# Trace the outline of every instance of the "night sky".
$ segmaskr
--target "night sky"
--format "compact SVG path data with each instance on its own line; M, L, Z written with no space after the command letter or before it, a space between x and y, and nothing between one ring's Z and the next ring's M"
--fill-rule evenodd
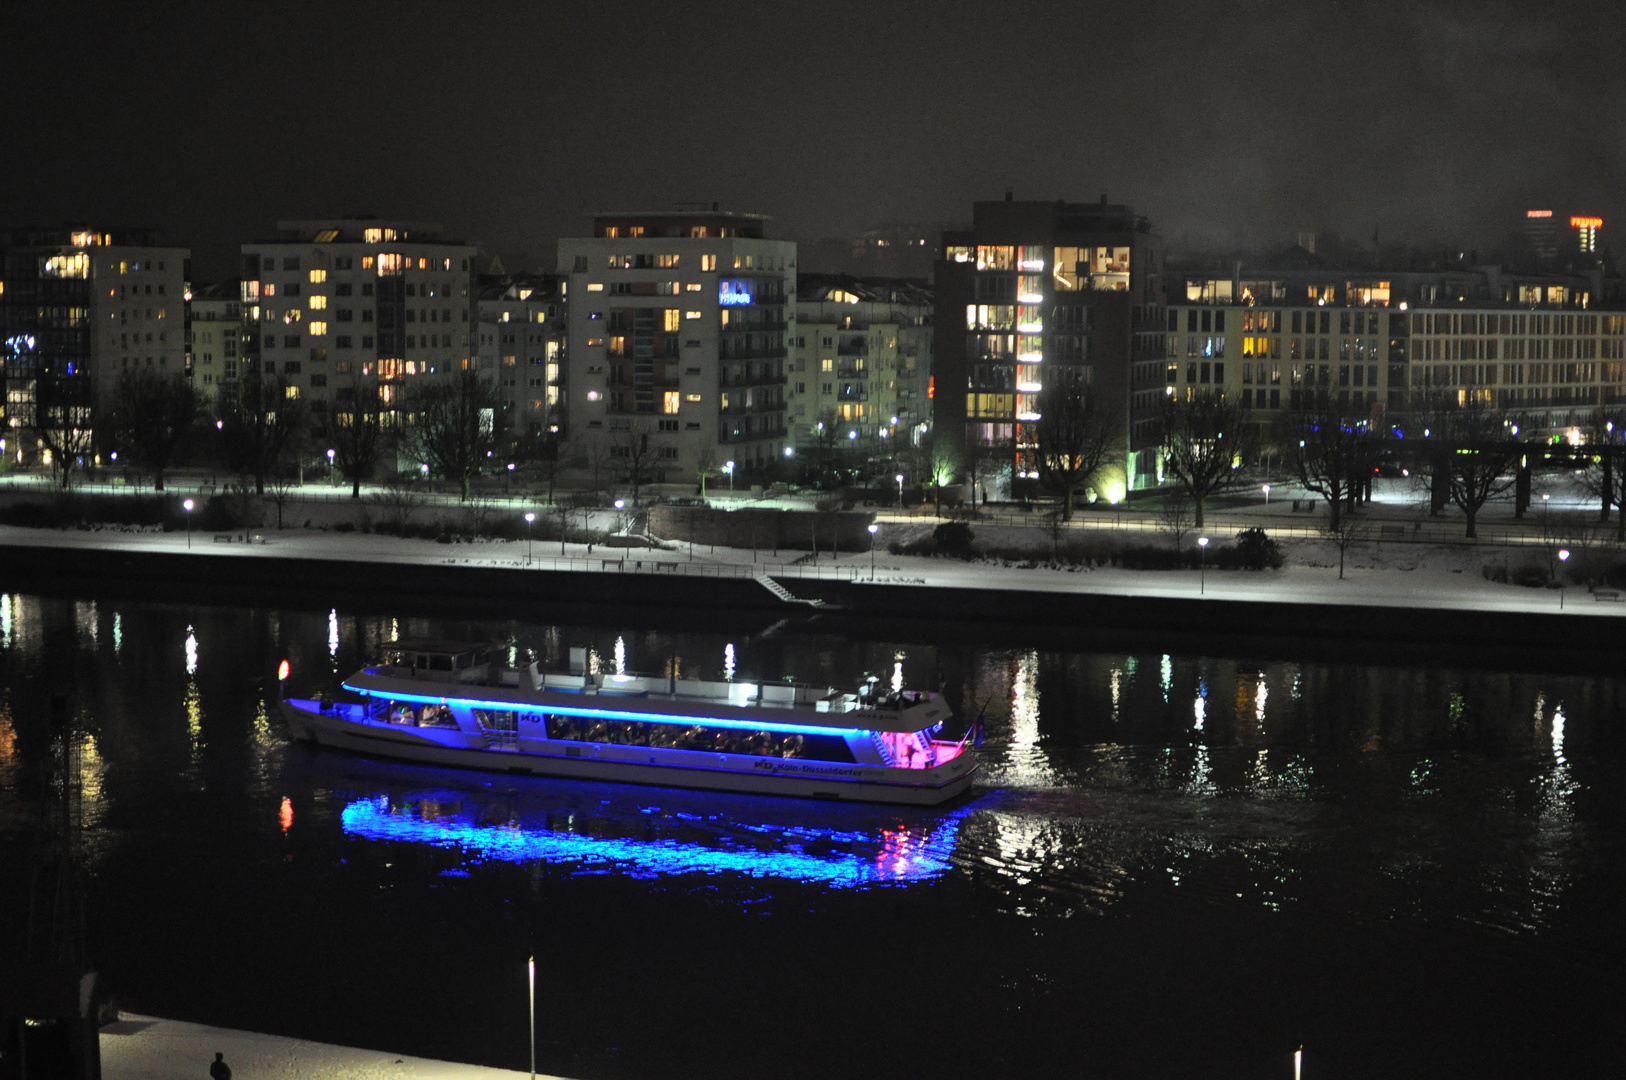
M499 4L443 3L9 5L0 19L4 105L0 224L76 221L156 227L164 241L194 247L196 280L233 272L236 244L268 234L278 218L369 214L441 221L515 268L552 268L554 239L578 232L593 209L654 208L695 200L773 215L772 234L806 241L852 235L885 222L964 222L972 200L1002 197L1125 200L1150 216L1175 250L1289 243L1299 228L1360 239L1496 247L1531 206L1602 215L1605 243L1626 226L1626 4L1450 2L1147 3L732 3Z

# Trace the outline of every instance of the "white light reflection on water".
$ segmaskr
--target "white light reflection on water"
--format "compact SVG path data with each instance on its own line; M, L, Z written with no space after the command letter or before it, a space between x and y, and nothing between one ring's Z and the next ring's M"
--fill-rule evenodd
M1047 756L1040 746L1040 694L1038 686L1039 658L1037 651L1027 650L1016 655L1011 679L1010 731L1007 763L1010 773L1007 781L1022 786L1047 784L1053 781L1053 771Z
M1120 719L1120 707L1122 691L1123 670L1114 664L1110 669L1109 679L1110 685L1111 713L1111 719L1114 724L1118 723Z
M77 633L82 644L94 649L98 641L98 615L97 606L94 601L76 601L74 605L74 616Z
M1205 682L1199 680L1197 691L1193 704L1194 722L1194 730L1200 733L1203 729L1206 717L1206 702L1207 688Z
M12 598L10 594L0 594L0 645L7 649L12 647Z
M189 625L187 629L187 637L185 643L185 657L186 671L189 676L196 675L198 664L198 643L194 628Z
M1163 700L1166 705L1170 702L1171 696L1173 668L1171 655L1163 653L1160 664L1160 683Z
M336 608L330 610L328 621L328 648L331 660L336 667L340 640L339 623Z
M122 652L122 613L116 611L113 618L113 647L116 655Z
M1257 678L1254 700L1255 720L1262 732L1266 711L1266 704L1268 697L1268 690L1264 676L1262 674Z

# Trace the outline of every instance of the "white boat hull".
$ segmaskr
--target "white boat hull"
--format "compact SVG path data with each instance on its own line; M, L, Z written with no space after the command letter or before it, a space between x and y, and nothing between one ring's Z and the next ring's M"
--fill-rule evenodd
M321 708L316 703L289 699L281 702L283 716L294 738L353 752L420 763L514 774L630 783L816 799L908 805L938 805L962 796L970 787L977 768L976 756L966 751L931 769L906 769L804 759L789 759L629 745L525 738L514 748L495 749L485 745L483 737L456 729L426 729L351 719L344 706Z

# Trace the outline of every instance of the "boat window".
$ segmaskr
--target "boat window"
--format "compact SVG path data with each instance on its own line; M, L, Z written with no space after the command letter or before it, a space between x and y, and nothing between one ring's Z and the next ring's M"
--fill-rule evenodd
M424 670L428 668L429 659L425 655L419 654L413 654L414 663L416 668L420 670Z
M899 732L877 731L873 733L874 739L888 765L899 768L930 768L936 765L938 754L928 729L916 732Z
M452 657L445 655L432 655L428 657L428 665L431 670L442 671L449 671L453 669L452 664Z
M545 714L543 718L549 739L644 746L716 753L728 753L769 757L798 758L853 763L855 759L845 740L841 736L758 731L708 726L612 720L598 718Z
M518 715L515 711L474 709L473 714L480 727L489 730L518 731Z

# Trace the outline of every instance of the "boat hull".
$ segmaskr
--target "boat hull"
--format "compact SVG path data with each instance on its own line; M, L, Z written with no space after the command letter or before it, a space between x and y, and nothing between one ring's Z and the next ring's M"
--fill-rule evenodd
M496 749L468 744L476 738L457 731L438 733L351 720L340 710L329 711L290 698L281 702L282 717L295 738L346 751L425 764L466 768L508 774L604 781L826 800L929 806L951 802L969 791L978 763L969 751L934 769L911 770L799 759L790 760L735 754L715 754L628 745L526 739L518 749Z

